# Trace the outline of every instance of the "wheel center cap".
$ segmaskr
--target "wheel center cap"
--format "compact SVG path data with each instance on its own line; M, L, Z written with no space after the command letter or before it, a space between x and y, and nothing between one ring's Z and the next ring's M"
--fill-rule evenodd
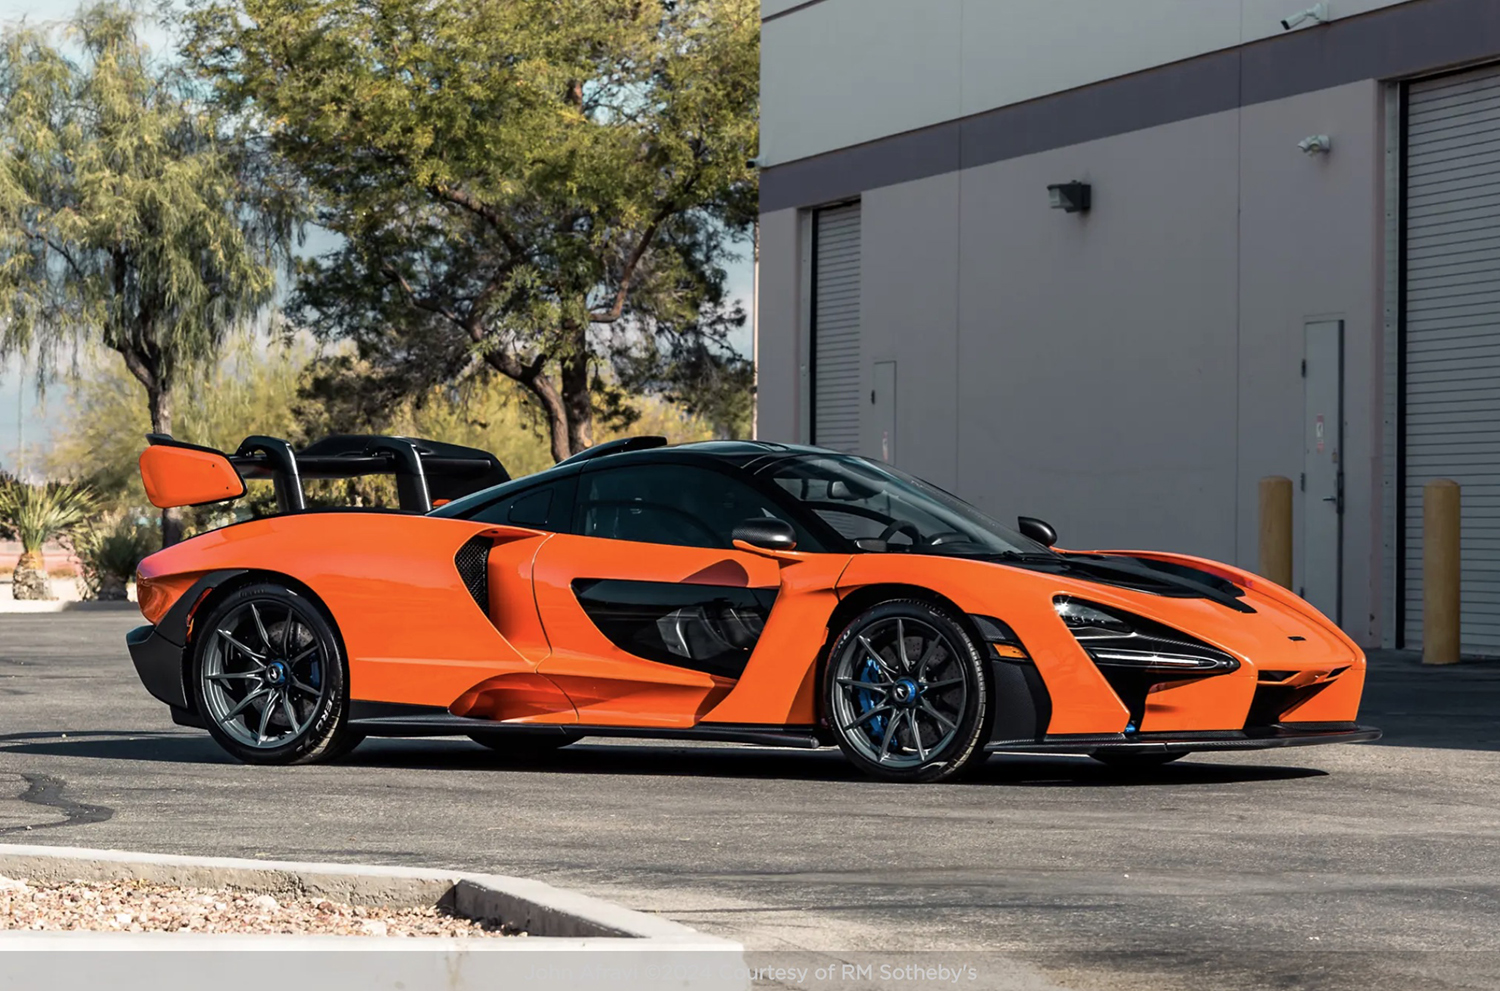
M266 674L266 678L269 684L273 685L282 685L286 680L286 669L284 663L278 660L273 662L267 667Z
M904 678L896 682L892 692L893 697L896 702L906 704L915 703L919 690L917 685L912 679Z

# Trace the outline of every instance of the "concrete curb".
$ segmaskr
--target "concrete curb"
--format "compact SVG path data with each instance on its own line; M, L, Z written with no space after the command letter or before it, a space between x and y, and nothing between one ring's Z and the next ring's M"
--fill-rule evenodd
M52 991L108 986L117 991L197 986L212 972L217 990L264 988L263 955L269 951L298 953L296 967L277 967L279 989L380 988L493 987L647 989L666 987L739 991L749 986L742 945L698 932L672 921L530 879L447 870L182 856L63 847L0 845L0 875L45 882L135 879L188 886L236 886L269 893L319 896L342 901L408 906L446 904L462 915L500 920L534 934L524 938L446 939L343 936L0 932L0 989L46 986ZM227 957L253 953L242 964ZM140 953L158 954L147 963Z

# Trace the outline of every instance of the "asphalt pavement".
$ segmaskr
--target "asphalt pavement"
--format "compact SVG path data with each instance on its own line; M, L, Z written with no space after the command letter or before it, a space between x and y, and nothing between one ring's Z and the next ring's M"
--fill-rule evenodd
M138 684L121 639L139 617L121 612L0 616L0 842L45 843L150 851L450 867L529 876L613 899L745 942L758 966L783 968L764 987L802 987L795 969L823 960L849 965L827 988L1002 987L1092 989L1494 989L1500 978L1500 663L1423 669L1410 654L1375 655L1361 719L1386 729L1382 743L1195 757L1148 773L1123 773L1078 757L994 757L972 784L895 786L864 781L834 752L586 740L536 764L516 764L464 740L370 740L338 765L262 769L233 763L203 732L178 728Z

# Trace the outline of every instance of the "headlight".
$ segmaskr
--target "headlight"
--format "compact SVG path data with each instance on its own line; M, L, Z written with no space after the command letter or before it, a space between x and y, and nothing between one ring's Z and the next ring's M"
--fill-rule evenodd
M1103 666L1151 671L1189 673L1224 673L1239 668L1238 659L1192 637L1151 621L1067 597L1060 597L1054 601L1057 613L1095 663Z

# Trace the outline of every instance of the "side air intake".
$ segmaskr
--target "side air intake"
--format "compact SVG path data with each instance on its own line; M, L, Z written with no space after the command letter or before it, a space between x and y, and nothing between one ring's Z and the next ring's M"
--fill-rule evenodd
M475 537L467 542L460 548L455 557L455 565L467 589L480 609L488 613L489 606L487 572L487 564L492 542L484 537Z

